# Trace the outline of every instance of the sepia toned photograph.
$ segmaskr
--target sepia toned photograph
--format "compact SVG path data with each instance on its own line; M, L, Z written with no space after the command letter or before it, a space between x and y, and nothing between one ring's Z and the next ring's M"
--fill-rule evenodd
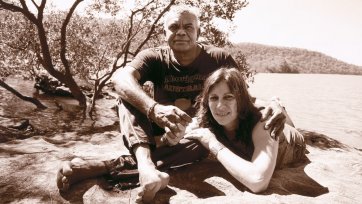
M231 0L227 1L215 0L0 0L0 204L30 203L107 204L153 203L157 204L212 203L301 203L358 204L362 199L362 37L362 0Z

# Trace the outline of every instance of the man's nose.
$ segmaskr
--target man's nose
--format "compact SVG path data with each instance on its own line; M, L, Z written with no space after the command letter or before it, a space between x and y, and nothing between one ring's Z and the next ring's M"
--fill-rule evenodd
M176 33L178 35L185 35L186 33L184 28L179 28Z

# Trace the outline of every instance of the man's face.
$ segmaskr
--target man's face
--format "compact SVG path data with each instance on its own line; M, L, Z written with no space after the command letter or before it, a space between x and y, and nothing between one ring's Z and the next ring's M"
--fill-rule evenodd
M194 15L187 13L175 15L168 18L165 25L165 36L166 40L173 51L178 52L184 52L189 51L197 46L196 42L198 37L199 29L197 25L197 21Z

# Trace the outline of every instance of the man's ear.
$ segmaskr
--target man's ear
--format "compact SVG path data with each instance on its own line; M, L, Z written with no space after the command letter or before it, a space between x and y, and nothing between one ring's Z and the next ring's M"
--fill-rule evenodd
M202 29L198 28L197 33L197 38L200 36L201 30Z

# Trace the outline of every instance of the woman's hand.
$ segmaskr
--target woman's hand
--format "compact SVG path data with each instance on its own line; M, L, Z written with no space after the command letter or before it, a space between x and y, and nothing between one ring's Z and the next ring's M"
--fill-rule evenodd
M210 149L210 145L216 142L218 142L214 134L207 128L198 128L192 130L185 135L184 138L189 139L197 139L205 148Z

